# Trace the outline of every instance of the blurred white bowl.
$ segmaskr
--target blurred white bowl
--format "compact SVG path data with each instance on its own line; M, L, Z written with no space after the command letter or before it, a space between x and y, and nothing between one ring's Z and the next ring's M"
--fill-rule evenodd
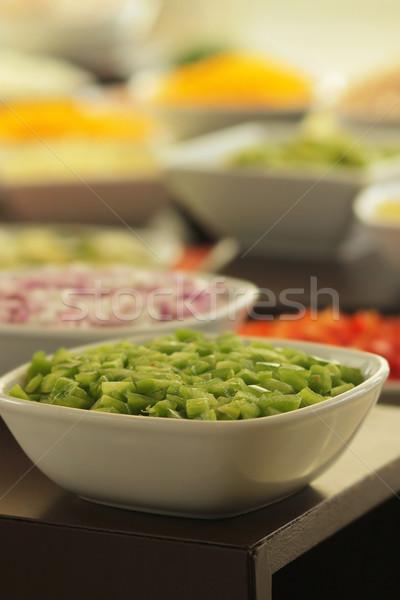
M353 222L352 205L355 195L367 184L387 178L400 171L400 159L374 164L368 169L320 167L315 170L291 167L278 169L259 167L236 168L228 164L228 159L236 152L264 142L284 139L293 136L298 130L296 126L285 123L265 124L249 123L210 134L180 144L166 153L163 159L166 184L174 199L184 207L214 237L229 235L237 238L246 253L261 256L281 256L290 258L323 260L337 257L342 243L351 235Z
M0 7L0 33L3 46L28 53L39 53L61 58L83 67L103 78L125 77L132 72L133 57L156 20L162 5L162 0L116 0L112 2L32 2L29 0L20 2L15 8L11 6Z
M3 101L12 101L16 99L44 97L57 97L75 93L94 85L95 77L88 71L60 59L45 55L38 55L1 48L0 53L0 87Z
M164 183L156 173L148 176L113 177L106 180L80 179L66 182L54 181L22 182L8 183L1 189L0 204L0 213L5 215L6 220L20 221L98 224L119 225L144 225L158 210L167 206L169 201Z
M94 265L125 264L141 268L171 268L177 265L184 253L183 245L176 235L160 228L143 228L113 227L89 225L49 223L43 224L21 222L0 225L0 269L12 269L52 264L67 264L77 262L89 263Z
M257 121L267 121L283 119L295 122L304 117L309 107L299 107L285 110L281 109L243 108L181 107L148 105L148 111L165 124L171 134L172 141L180 141L248 122Z
M145 109L166 126L173 141L183 140L215 131L252 121L272 121L282 119L293 121L298 121L305 116L311 106L294 106L286 108L251 107L247 106L239 107L226 107L170 105L154 102L154 97L162 72L149 70L134 74L128 85L134 99Z
M326 470L346 449L378 398L388 372L387 362L381 357L360 351L301 342L270 340L278 345L294 347L307 353L361 368L367 380L346 393L312 406L273 416L237 421L203 421L109 414L33 402L9 397L6 392L15 384L22 382L27 364L0 379L0 413L21 447L40 470L60 486L90 500L120 507L159 513L207 518L231 516L256 509L298 491Z
M397 269L400 267L400 182L387 182L368 187L359 194L355 200L354 205L354 214L370 235L372 242L385 260L389 264ZM379 214L379 209L385 202L392 202L398 206L398 214L397 218L385 217Z
M132 273L137 279L137 293L131 295L136 299L141 298L143 306L139 303L139 309L132 309L135 314L131 320L126 319L127 315L123 315L125 321L117 325L107 324L107 319L116 322L114 311L114 303L99 305L99 320L104 321L104 326L96 325L94 321L96 315L91 313L92 306L72 296L69 305L84 312L86 305L89 312L83 320L78 313L77 320L82 322L90 318L90 325L86 327L80 322L79 326L70 327L71 323L49 325L22 323L0 323L0 373L4 373L31 358L34 352L42 350L48 353L54 352L60 347L70 347L120 337L140 338L146 335L156 336L170 333L178 327L182 327L216 333L235 328L248 317L250 309L258 296L258 289L252 282L206 273L181 271L169 274L152 269L146 270L133 267ZM163 320L157 313L158 302L163 299L179 303L176 308L177 316L168 320ZM208 290L209 298L206 308L196 303L197 293L193 290L202 291ZM143 291L146 284L151 288L153 305L149 305L148 300ZM121 298L136 287L125 280ZM107 287L111 287L105 274L106 286L100 279L95 282L102 284L101 290L105 293ZM93 289L87 292L87 297L94 297ZM67 308L60 300L60 308ZM119 311L118 301L116 306Z

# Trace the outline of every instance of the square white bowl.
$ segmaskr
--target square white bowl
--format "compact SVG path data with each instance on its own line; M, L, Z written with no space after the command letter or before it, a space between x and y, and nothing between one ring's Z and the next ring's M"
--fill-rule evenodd
M257 167L231 167L227 160L238 151L266 141L278 141L296 135L297 126L278 122L269 124L255 123L244 124L200 137L178 145L164 154L163 161L166 184L174 199L180 204L214 237L229 235L237 238L246 254L257 256L278 256L300 259L326 260L339 257L341 245L351 237L354 223L352 205L355 196L364 187L372 182L386 179L400 172L400 160L392 160L373 165L369 169L339 168L335 169L331 167L311 169L297 168L278 169Z
M270 340L276 345L294 347L307 353L361 368L366 380L351 390L315 405L278 415L238 421L203 421L109 414L33 402L9 397L6 392L15 384L22 382L27 364L0 378L0 413L19 444L36 466L54 482L86 499L119 507L178 516L206 518L228 517L259 508L300 490L328 468L344 452L378 398L389 370L387 362L379 356L356 350L295 341Z

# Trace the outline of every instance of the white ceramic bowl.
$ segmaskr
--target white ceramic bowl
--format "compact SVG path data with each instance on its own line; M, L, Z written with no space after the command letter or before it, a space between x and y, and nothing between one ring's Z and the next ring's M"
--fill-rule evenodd
M107 180L67 181L9 182L3 185L0 196L0 215L4 214L6 220L19 221L73 223L111 225L145 225L161 209L169 205L169 199L164 185L158 173L147 176L135 176L123 178L111 178Z
M298 121L305 116L308 108L302 107L287 109L247 108L237 108L187 107L157 106L148 106L148 110L168 128L173 141L180 141L248 122L257 121L267 121L283 119L294 122Z
M40 224L29 222L0 224L0 269L11 269L49 264L67 264L71 262L83 261L99 265L103 264L120 263L142 268L173 268L185 254L183 244L176 235L160 228L134 228L57 223Z
M400 219L389 220L388 218L382 218L377 214L377 210L381 204L387 201L392 201L398 204L400 213L400 181L379 184L368 187L359 194L355 200L353 208L356 217L370 235L371 241L387 263L399 270L400 264Z
M69 347L97 342L118 337L129 337L133 339L147 335L155 337L169 333L178 327L182 327L216 333L234 328L247 318L252 305L258 296L259 290L253 283L239 279L221 276L209 273L187 272L181 271L182 282L194 282L210 290L210 312L197 314L196 303L188 304L190 316L183 317L183 305L177 319L163 321L154 317L148 305L143 306L143 312L136 321L114 326L93 326L86 328L68 328L60 326L36 326L24 324L0 323L0 375L24 362L30 360L34 352L41 350L50 353L61 347ZM221 296L218 287L219 283L226 292L226 302L217 302ZM147 278L154 276L157 281L157 270L142 270ZM159 298L167 290L160 288ZM214 283L216 292L213 297Z
M12 4L0 9L0 29L2 42L5 47L26 51L29 55L39 53L61 58L74 64L81 65L102 78L125 77L131 73L134 58L156 19L163 3L159 0L122 0L111 3L96 2L68 3L57 1L48 4L44 2L32 2L28 0L13 8Z
M378 398L388 372L387 362L379 356L355 350L301 342L272 340L277 345L294 347L309 353L361 368L366 378L363 383L350 391L315 405L284 414L241 421L193 421L98 413L65 407L36 403L9 397L6 392L16 383L22 381L27 364L0 378L0 413L19 444L36 466L54 482L84 498L115 506L165 514L211 518L231 516L256 509L300 490L329 467L344 452Z
M269 124L249 123L180 143L163 157L166 183L173 197L214 237L229 235L237 238L245 252L255 256L280 256L295 259L323 260L337 258L342 244L350 239L354 223L352 205L355 196L366 185L387 178L400 171L400 160L373 165L368 169L318 169L314 171L301 169L234 168L227 165L228 159L233 153L268 140L273 141L293 136L297 131L297 126L284 123Z
M311 100L309 105L297 105L289 107L235 106L213 106L164 104L153 100L158 89L161 78L165 72L148 70L140 73L135 73L127 85L134 99L144 108L156 117L159 121L164 123L174 141L179 141L216 131L251 121L272 121L282 119L296 122L305 116L311 107Z

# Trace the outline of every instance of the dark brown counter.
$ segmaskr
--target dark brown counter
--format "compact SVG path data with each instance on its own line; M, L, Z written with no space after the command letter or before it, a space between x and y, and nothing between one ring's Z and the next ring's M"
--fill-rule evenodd
M117 509L87 502L59 488L38 471L20 449L2 422L0 428L0 590L3 598L20 600L39 597L45 600L131 598L139 600L266 600L271 597L272 576L289 564L390 498L396 498L400 485L400 409L395 406L377 405L351 446L334 466L310 486L289 498L266 508L234 518L215 520L173 518Z

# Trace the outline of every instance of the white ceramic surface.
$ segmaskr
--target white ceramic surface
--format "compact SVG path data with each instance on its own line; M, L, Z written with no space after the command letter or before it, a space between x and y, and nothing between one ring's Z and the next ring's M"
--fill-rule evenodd
M329 400L290 413L242 421L192 421L99 413L15 399L7 396L7 390L22 379L26 364L0 379L0 414L23 449L38 468L57 484L87 499L122 507L166 514L207 518L227 517L256 509L298 491L323 472L344 452L377 399L388 373L388 364L382 357L355 350L301 342L273 340L277 345L294 347L309 353L361 368L367 380L352 390Z
M122 225L144 225L159 210L167 206L169 202L164 184L157 173L148 177L121 178L95 181L79 179L69 182L48 181L33 183L8 183L3 186L0 195L0 215L5 214L6 220L21 221L95 224Z
M400 181L379 184L369 187L361 192L357 197L354 203L354 212L357 219L366 229L369 233L372 241L382 256L389 264L397 269L400 267L400 220L392 220L384 219L376 214L376 210L383 202L392 200L398 202L400 211Z
M160 80L166 71L147 70L140 73L135 73L131 79L128 86L134 99L144 108L165 124L173 141L179 141L227 128L251 121L273 121L277 119L286 119L290 121L299 121L307 112L310 106L298 106L286 108L250 107L225 107L173 105L167 105L154 101L155 94L158 89Z
M204 227L215 237L230 235L237 238L246 254L258 256L280 256L292 258L322 260L335 258L339 254L341 245L351 237L353 222L352 205L355 195L365 186L376 181L387 179L400 171L400 160L377 164L367 170L326 168L314 171L307 171L299 169L233 168L227 165L228 157L235 152L266 140L275 140L291 136L297 131L296 126L282 123L271 124L249 123L204 136L178 145L163 156L166 183L173 197Z
M208 273L182 272L183 280L191 281L196 280L211 288L214 281L221 282L227 293L227 302L218 305L212 315L205 314L197 315L193 309L193 316L172 321L152 320L150 312L146 320L113 327L92 327L85 329L70 329L59 327L36 327L23 324L0 324L0 374L4 373L26 361L30 360L34 352L42 350L48 353L54 352L60 347L69 347L97 342L118 337L140 338L144 335L158 336L169 333L177 327L182 327L200 330L210 333L217 333L237 327L247 316L259 293L258 288L250 282Z
M300 120L307 113L308 107L299 106L295 108L285 109L242 108L214 108L159 106L155 104L147 106L151 113L168 127L173 141L179 141L199 136L208 133L256 120L261 122L281 119L285 119L295 122Z

